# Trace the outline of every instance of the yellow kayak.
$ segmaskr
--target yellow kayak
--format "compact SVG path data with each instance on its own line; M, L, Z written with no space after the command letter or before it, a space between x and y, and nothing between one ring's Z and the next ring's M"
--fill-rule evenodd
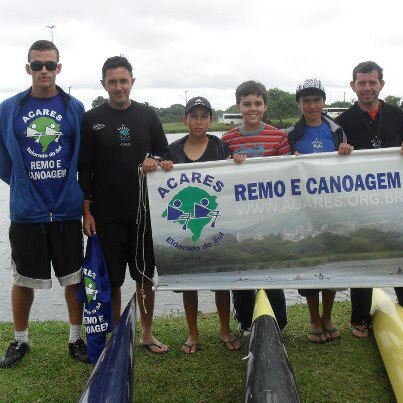
M392 386L395 395L398 403L403 403L403 308L392 300L385 292L380 289L374 289L373 296L372 306L373 324L373 328L378 347L380 352Z

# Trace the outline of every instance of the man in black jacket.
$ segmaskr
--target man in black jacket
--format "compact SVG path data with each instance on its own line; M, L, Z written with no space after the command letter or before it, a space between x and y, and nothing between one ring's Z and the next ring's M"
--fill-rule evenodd
M167 150L167 140L158 116L152 109L130 99L130 94L134 81L131 64L125 57L117 56L106 60L102 69L102 84L109 96L108 102L87 112L84 116L82 127L82 139L79 162L79 181L84 193L83 218L83 230L87 236L98 235L106 262L112 290L112 307L113 319L115 323L120 319L121 299L120 289L124 281L127 264L132 278L136 280L142 330L140 344L151 352L159 354L168 352L168 346L161 343L153 336L151 329L154 304L154 294L152 290L152 281L155 265L149 216L139 199L140 193L145 191L139 180L138 168L141 163L144 173L155 169L158 162L155 156L165 154Z
M353 71L353 79L350 85L359 100L340 116L336 118L336 122L342 127L347 137L348 142L357 150L362 149L372 149L403 146L403 110L388 104L378 98L384 84L382 68L374 62L368 61L357 64ZM351 289L352 317L351 315L352 334L359 338L367 338L369 334L369 327L371 319L370 312L372 300L372 289ZM399 303L403 307L403 287L395 288Z

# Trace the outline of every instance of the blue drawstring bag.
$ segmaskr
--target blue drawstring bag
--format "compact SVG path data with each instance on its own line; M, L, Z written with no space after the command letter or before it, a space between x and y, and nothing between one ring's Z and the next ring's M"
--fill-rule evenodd
M106 340L106 334L112 331L111 287L110 286L107 268L98 237L95 235L88 238L85 256L83 263L83 276L77 296L80 302L84 302L84 321L87 338L87 348L88 358L90 362L95 364L105 346Z

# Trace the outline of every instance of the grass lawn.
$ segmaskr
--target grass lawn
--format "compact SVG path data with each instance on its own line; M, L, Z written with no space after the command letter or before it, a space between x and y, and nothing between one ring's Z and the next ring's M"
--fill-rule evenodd
M188 132L187 127L181 122L177 122L173 123L163 123L164 132L168 134L173 133L184 133ZM284 119L280 122L279 120L272 120L270 124L275 127L284 129L293 125L298 121L299 117L291 118ZM211 126L208 131L209 132L221 131L224 132L231 130L231 129L236 126L220 123L216 121L212 121Z
M168 317L155 319L155 333L162 340L170 345L171 351L165 356L155 356L138 347L136 351L135 390L135 402L242 402L247 362L241 359L247 355L248 347L246 338L241 352L229 352L218 340L218 323L216 314L199 314L202 350L192 357L180 352L180 346L186 337L185 317ZM307 342L308 322L309 315L306 305L297 305L289 308L289 323L284 334L285 343L292 364L302 400L306 402L396 402L374 339L360 340L352 337L349 332L350 305L346 302L335 303L334 320L343 334L340 340L322 345L314 345ZM67 356L67 324L58 322L35 322L30 325L30 335L32 350L16 368L0 371L0 402L76 402L93 367L74 362ZM4 352L12 338L12 324L2 323L0 327L0 352Z
M188 132L188 128L187 127L184 123L180 122L176 123L164 123L163 126L165 133L169 134L170 133L184 133ZM211 124L211 126L208 131L209 132L221 131L224 132L231 130L234 126L213 121Z

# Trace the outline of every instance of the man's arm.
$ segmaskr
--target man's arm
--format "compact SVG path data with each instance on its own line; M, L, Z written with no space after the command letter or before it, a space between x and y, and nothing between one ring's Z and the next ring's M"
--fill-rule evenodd
M90 211L90 200L84 200L83 205L83 230L85 234L89 237L96 234L96 227L95 220Z
M338 150L338 154L341 155L350 155L354 149L354 147L347 143L341 143L339 146Z
M350 155L354 149L354 147L347 142L347 137L344 131L341 126L337 129L341 131L339 138L340 144L339 142L338 153L340 155Z
M94 145L92 141L92 135L89 122L87 121L86 116L84 116L81 128L81 138L79 154L78 167L78 175L79 183L81 188L84 193L84 200L91 200L91 191L92 179L94 163L95 152Z
M400 141L399 141L401 144L401 149L400 151L403 156L403 114L401 111L400 113L401 124L400 127Z
M147 154L141 166L142 168L143 173L153 172L153 171L157 170L158 166L160 166L164 171L168 171L172 169L173 167L173 162L169 160L163 159L160 157L150 156L152 155Z
M157 156L162 157L166 155L168 151L168 142L162 126L162 124L156 112L152 111L153 115L152 118L153 120L151 134L151 140L152 154Z
M4 138L5 133L3 133L2 128L2 126L0 126L0 179L2 180L9 185L10 183L11 171L12 161L8 152L5 145ZM0 121L1 123L3 117L2 114L3 108L3 104L0 104Z
M10 183L11 171L12 161L4 145L2 133L0 133L0 179L9 185Z
M89 125L85 116L84 116L81 129L81 138L78 168L78 177L80 186L84 193L83 212L83 232L89 237L96 233L96 227L95 220L90 211L91 195L94 160L94 156L95 152Z
M151 155L149 152L146 156L142 164L142 169L144 173L152 172L156 170L158 166L159 166L166 171L168 171L173 168L172 161L167 160L163 159L168 155L168 142L162 126L162 124L158 116L155 111L151 110L151 129L150 133L151 139Z
M403 117L402 119L400 133L400 139L401 145L403 148Z

